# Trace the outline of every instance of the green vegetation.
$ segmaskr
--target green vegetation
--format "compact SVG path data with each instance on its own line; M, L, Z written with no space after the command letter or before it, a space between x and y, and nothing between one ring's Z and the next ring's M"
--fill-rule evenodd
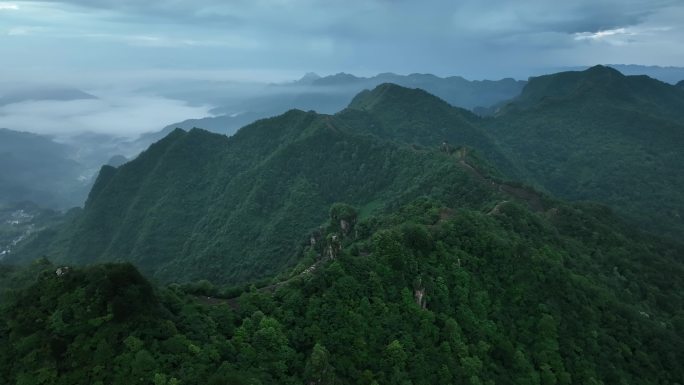
M84 209L70 212L63 225L38 233L11 254L13 261L36 261L22 267L0 266L0 383L33 384L452 384L681 384L684 378L684 245L637 231L634 220L653 225L655 218L673 235L680 223L666 216L669 209L678 210L680 179L674 168L681 155L681 91L643 77L631 78L602 67L532 80L521 97L490 119L482 119L423 92L386 84L358 95L347 109L333 116L295 110L248 126L230 138L198 130L175 130L135 159L119 167L103 166ZM514 180L519 178L565 196L615 203L619 214L629 213L627 223L606 207L595 203L565 203ZM651 170L634 162L661 164L664 170ZM567 161L578 155L583 162Z
M674 384L681 381L684 352L684 313L682 248L631 231L602 207L559 204L544 213L535 213L516 203L506 203L489 212L446 206L435 200L420 198L385 215L375 215L354 224L353 232L341 237L341 251L331 260L323 252L331 243L308 245L301 253L318 255L316 268L295 276L282 285L249 290L236 298L226 300L193 295L176 285L154 288L129 265L100 265L56 274L56 267L43 260L31 265L32 273L12 271L0 274L0 282L22 276L24 288L6 293L1 314L0 379L3 383L32 384L292 384L311 383L344 384L575 384ZM334 224L339 215L356 217L350 205L333 205L329 224L320 236L329 239L341 229Z
M684 92L674 86L643 76L625 76L610 68L598 66L582 72L568 72L531 79L521 96L502 109L497 117L486 121L485 125L510 160L525 172L527 181L558 196L572 200L589 200L608 204L633 221L657 233L677 237L684 231L684 175L680 170L684 160Z
M195 129L188 132L176 130L132 161L118 168L103 166L82 213L60 231L39 236L33 249L27 247L19 257L29 260L46 255L52 260L79 264L123 260L133 262L146 274L165 282L183 282L204 279L219 283L240 283L275 275L298 262L296 255L309 233L325 221L330 205L335 202L347 202L358 207L376 206L378 210L386 210L422 195L443 199L450 193L471 208L487 203L494 191L472 181L473 177L459 165L455 154L439 150L444 137L440 134L423 140L425 147L384 139L381 133L370 130L381 110L371 111L353 111L335 116L320 115L293 110L279 117L256 122L229 138ZM450 118L454 129L465 134L449 134L455 143L473 145L485 140L459 113L439 119L448 127ZM402 126L396 125L398 141L420 136L419 130L407 130L417 121L409 120ZM416 96L414 92L404 93L402 87L392 86L407 102ZM419 92L422 98L440 103L440 108L451 108L431 95Z
M532 79L520 97L505 107L496 118L482 119L465 110L453 107L424 91L385 84L359 94L345 110L333 116L293 110L281 116L256 122L228 138L197 130L173 132L136 159L118 168L103 167L82 214L60 231L43 234L33 247L27 247L17 256L26 261L46 255L57 262L84 263L125 260L135 263L144 273L164 282L183 282L204 279L217 283L243 283L276 275L299 262L296 256L307 238L325 219L329 205L344 201L359 207L362 217L387 210L424 195L441 200L450 188L463 190L465 207L477 208L488 203L493 192L472 181L481 178L458 165L459 148L475 148L468 155L469 162L486 175L502 180L522 180L540 189L571 200L596 201L611 205L622 215L646 228L673 237L683 228L684 182L677 169L683 161L684 135L684 95L678 88L646 77L626 77L612 69L597 67L581 72L569 72Z

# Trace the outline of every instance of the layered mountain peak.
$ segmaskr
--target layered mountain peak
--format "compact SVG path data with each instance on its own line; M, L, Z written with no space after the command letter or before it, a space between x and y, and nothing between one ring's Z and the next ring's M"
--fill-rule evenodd
M30 101L67 101L82 100L97 99L97 97L78 89L73 88L49 86L44 86L40 87L36 87L21 89L10 90L5 92L0 92L0 105L5 105L14 103L18 103Z
M679 87L679 88L684 90L684 80L683 80L679 82L678 82L676 86Z
M631 108L637 105L644 112L655 116L664 115L677 118L684 118L681 107L684 103L684 96L677 87L643 75L639 76L626 76L613 68L599 65L583 71L571 71L531 78L521 94L503 109L503 113L509 112L513 110L524 110L568 103L587 106L597 106L604 105L608 107Z
M595 65L581 72L587 75L606 78L607 77L625 77L622 73L614 68L609 66L599 65Z
M478 149L501 170L510 175L517 175L518 172L511 162L503 156L498 146L487 133L479 127L480 118L468 110L453 106L438 97L418 88L409 88L390 83L384 83L371 90L362 91L354 98L347 109L335 115L346 121L356 122L349 128L361 134L373 134L384 139L436 148L445 142L452 146L470 146Z
M321 86L347 86L362 80L364 79L355 76L351 74L341 72L334 75L323 77L314 81L313 84Z
M351 110L337 115L326 115L296 110L246 126L230 137L193 129L187 132L177 129L129 162L119 167L104 166L83 211L58 238L49 255L60 262L81 263L116 260L131 261L156 279L168 282L205 278L217 282L239 283L276 274L294 263L295 252L308 232L325 222L330 206L336 202L345 202L360 208L376 209L405 202L420 196L442 195L453 186L471 186L469 191L478 191L460 201L461 205L479 206L494 190L475 181L450 155L454 152L438 150L446 138L452 148L461 145L487 149L488 137L461 118L457 109L423 91L407 89L393 85L384 85L371 92L382 105L370 111ZM26 257L41 255L42 250L30 250ZM392 99L403 103L392 107ZM423 149L408 144L424 144Z
M321 76L314 72L308 72L301 78L294 83L301 84L310 84L317 80L321 79Z
M422 103L426 103L431 104L436 107L446 108L450 107L445 101L421 89L403 87L393 83L383 83L370 90L365 90L359 93L349 104L349 108L360 110L372 110L389 106L403 108L406 104L410 104L414 105Z
M490 133L500 142L510 157L516 158L529 175L553 193L571 199L594 200L609 204L639 222L646 223L659 231L670 231L684 226L681 213L683 179L678 176L682 164L681 149L684 144L684 92L676 86L645 76L626 76L609 67L597 66L583 71L558 73L531 79L521 95L502 109L492 121ZM652 199L650 194L657 194L668 199Z

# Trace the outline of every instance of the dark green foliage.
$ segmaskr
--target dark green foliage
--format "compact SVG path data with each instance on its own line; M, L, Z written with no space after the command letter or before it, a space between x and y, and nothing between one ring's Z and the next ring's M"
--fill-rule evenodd
M451 153L461 146L473 147L483 152L488 160L512 177L517 173L515 166L506 159L491 138L479 126L480 118L466 110L452 106L440 99L420 89L410 89L391 84L382 84L373 90L360 93L351 102L349 108L339 113L338 116L348 123L347 129L363 134L371 134L403 143L438 148L443 152Z
M480 119L420 92L387 85L359 96L348 110L334 116L296 111L248 126L229 139L199 130L175 131L133 161L117 169L104 167L82 213L74 213L69 226L35 238L39 245L23 254L47 252L62 261L88 262L126 259L161 281L197 281L155 289L129 264L110 264L72 269L61 275L45 258L25 269L0 268L0 287L4 288L0 322L0 382L24 384L451 384L681 384L684 377L684 246L642 233L620 219L608 207L591 203L566 204L522 184L504 181L514 169L489 134L477 129ZM528 94L493 123L552 109L562 124L584 119L568 106L576 94L594 95L581 111L595 117L595 109L634 104L630 82L651 82L641 77L627 81L613 70L597 69L531 84ZM639 99L658 106L640 112L648 123L656 112L675 124L657 126L670 135L671 157L678 137L674 96L657 96L664 85L648 83ZM633 123L637 115L627 113L619 126L608 126L624 138L611 143L627 148L647 138ZM574 147L573 136L549 119L553 131L534 145L540 150L549 139L560 137ZM531 160L520 169L531 178L539 165ZM513 148L529 145L509 138ZM558 100L542 95L557 89ZM652 143L668 146L661 137Z
M586 383L681 384L684 343L683 248L633 231L600 206L570 206L559 203L546 213L533 213L515 202L502 205L496 214L445 206L437 200L419 199L386 215L373 216L361 221L368 235L346 240L341 255L273 289L249 290L231 301L186 294L177 286L153 290L130 265L105 265L73 270L59 278L45 260L22 278L31 282L26 288L6 295L1 315L0 380L4 383L39 384L130 384L234 384L423 384L448 383L485 384L563 384ZM115 303L119 298L136 311L117 317ZM337 203L331 212L349 208Z
M55 234L50 248L27 249L23 255L27 260L47 253L51 259L62 262L81 263L124 260L133 262L147 274L166 282L177 282L203 279L223 283L238 283L274 275L297 262L296 253L307 233L325 221L331 203L343 201L357 206L362 215L396 206L422 195L458 200L462 204L478 208L493 192L484 185L468 182L473 178L459 166L455 154L439 152L440 138L427 148L412 147L361 132L374 121L371 112L349 119L344 116L328 116L293 110L279 117L257 122L229 138L198 130L187 132L176 130L132 161L116 169L105 165L91 192L82 215ZM345 222L354 227L354 220L350 217ZM339 215L349 216L343 209ZM453 131L461 129L455 123Z
M684 93L674 86L643 76L625 76L613 69L599 66L582 72L568 72L531 79L521 96L505 107L496 118L485 122L507 156L526 173L528 180L558 196L573 200L591 200L608 204L627 217L653 231L677 237L684 228L684 175L680 170L684 159Z

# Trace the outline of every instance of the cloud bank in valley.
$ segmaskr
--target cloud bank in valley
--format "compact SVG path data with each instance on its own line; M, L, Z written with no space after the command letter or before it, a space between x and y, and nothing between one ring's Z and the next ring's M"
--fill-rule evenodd
M105 95L97 94L98 99L92 99L61 101L57 100L27 101L0 106L0 127L51 135L61 137L90 132L133 138L142 133L161 130L165 125L189 118L197 118L209 116L209 106L191 106L182 101L153 96L134 94L119 94Z

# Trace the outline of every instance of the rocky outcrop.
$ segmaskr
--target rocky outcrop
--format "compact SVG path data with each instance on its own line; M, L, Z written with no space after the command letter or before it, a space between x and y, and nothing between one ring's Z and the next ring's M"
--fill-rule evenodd
M426 295L425 288L421 287L422 288L414 289L414 298L416 302L417 305L421 307L421 309L426 309Z
M421 309L427 309L426 294L426 290L422 282L422 278L418 277L414 282L413 287L414 285L414 299L416 303Z
M341 219L340 222L340 228L343 234L346 235L351 231L351 227L352 227L351 223L344 219Z
M330 234L328 237L327 256L331 259L336 259L340 254L342 247L340 236L337 234Z

